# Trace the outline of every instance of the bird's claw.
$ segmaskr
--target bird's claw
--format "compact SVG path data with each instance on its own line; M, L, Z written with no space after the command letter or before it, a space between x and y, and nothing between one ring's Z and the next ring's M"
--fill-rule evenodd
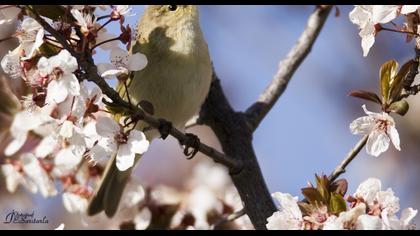
M160 125L159 125L158 129L161 135L161 137L164 141L167 138L170 133L170 131L172 128L172 123L163 119L159 119L159 121Z
M186 133L185 135L186 137L181 144L181 145L185 146L184 149L184 155L188 156L187 157L187 159L191 159L198 153L200 144L200 139L195 135L190 133ZM190 150L191 149L193 150Z

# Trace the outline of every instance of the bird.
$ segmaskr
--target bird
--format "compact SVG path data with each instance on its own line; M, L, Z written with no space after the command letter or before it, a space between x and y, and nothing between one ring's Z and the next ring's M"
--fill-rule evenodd
M145 11L138 24L136 36L129 53L141 53L145 55L148 62L146 67L142 70L135 72L129 84L123 87L120 81L116 88L122 98L136 104L142 101L146 101L152 104L154 117L170 121L173 127L181 130L185 130L185 125L194 115L198 113L208 94L212 78L212 66L208 46L200 26L198 7L193 5L151 5L146 7ZM91 216L98 214L103 210L108 217L113 217L116 212L125 187L136 164L132 167L125 171L119 171L116 165L116 154L108 162L100 181L89 202L87 210L87 214ZM146 129L145 134L149 141L159 137L159 132L155 129ZM145 130L148 126L145 122L139 121L135 128L139 130ZM137 163L141 159L141 155L136 155L135 162Z

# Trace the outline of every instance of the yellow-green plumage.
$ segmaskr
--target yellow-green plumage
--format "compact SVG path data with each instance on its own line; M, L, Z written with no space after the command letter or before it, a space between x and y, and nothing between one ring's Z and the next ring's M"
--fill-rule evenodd
M208 49L199 25L198 12L196 6L184 5L173 6L165 5L148 6L138 26L136 42L132 45L131 53L141 52L146 55L148 62L146 68L135 73L133 78L128 86L128 92L132 103L136 104L143 100L151 102L154 108L154 117L163 118L171 122L176 128L183 129L185 124L194 114L198 112L207 95L210 86L212 69ZM104 210L107 216L112 217L116 211L124 188L131 174L133 167L121 173L115 166L115 155L106 168L100 186L95 192L88 208L88 214L93 215ZM155 130L150 130L145 134L149 141L156 137L160 134ZM127 96L124 86L119 85L117 89L122 97L127 100ZM141 122L135 127L141 130L148 125ZM140 158L140 155L136 155L136 164Z

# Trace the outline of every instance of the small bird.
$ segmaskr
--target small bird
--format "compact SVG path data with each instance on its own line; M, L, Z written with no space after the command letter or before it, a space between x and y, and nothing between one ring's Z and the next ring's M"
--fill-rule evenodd
M144 100L149 102L153 105L155 117L164 119L172 123L173 127L183 130L187 121L197 113L204 102L210 87L212 75L212 67L207 44L200 28L198 10L196 6L188 5L152 5L147 7L138 25L136 40L129 53L143 53L148 58L148 64L143 70L135 72L130 83L127 87L128 95L124 85L119 84L117 88L121 96L126 100L130 99L131 103L136 104ZM116 213L123 191L132 171L134 166L125 171L119 171L116 165L116 159L115 154L107 165L98 188L93 195L87 210L88 215L94 215L104 210L107 216L111 217ZM159 131L155 130L144 131L149 141L159 136ZM139 130L144 130L148 125L140 121L135 127ZM141 155L136 155L136 164L140 159Z

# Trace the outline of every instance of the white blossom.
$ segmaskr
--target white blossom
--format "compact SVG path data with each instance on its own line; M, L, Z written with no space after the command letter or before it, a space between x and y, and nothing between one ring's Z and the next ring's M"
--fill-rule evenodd
M36 193L38 189L35 183L30 179L22 173L18 171L14 165L10 164L5 164L1 166L2 171L5 177L6 185L7 190L12 193L15 192L19 184L23 185L28 190L33 193Z
M73 193L69 192L66 192L62 194L62 196L63 204L67 211L71 213L83 213L86 211L88 204L88 199L78 194Z
M299 197L293 197L287 193L277 192L271 195L280 203L279 211L275 212L271 217L267 218L268 223L266 225L267 229L272 230L295 230L302 229L303 225L303 221L302 214L297 203Z
M358 6L354 6L356 7L349 13L349 17L352 23L357 24L360 30L359 35L361 38L361 44L363 51L363 56L365 57L367 56L370 49L373 45L375 41L375 36L376 32L375 28L375 24L372 19L372 6L368 5L362 5Z
M111 64L105 64L103 63L98 65L98 70L102 77L111 77L118 76L122 74L127 74L131 71L137 71L141 70L145 68L147 64L147 59L145 55L140 53L131 54L129 55L127 51L118 47L112 49L110 54L110 58Z
M78 9L73 8L72 10L71 8L71 12L74 18L76 19L77 23L80 27L81 32L82 32L86 37L89 33L94 27L96 20L95 16L91 14L90 13L86 14L81 13Z
M133 166L136 153L137 154L142 154L148 149L149 143L145 136L143 132L136 130L132 130L128 133L122 131L120 125L112 119L108 117L98 117L96 125L96 132L102 137L96 146L92 148L91 152L95 157L95 155L100 156L106 154L112 154L116 151L116 166L120 171L124 171Z
M78 67L77 60L66 50L61 50L58 54L53 56L48 59L44 57L40 58L37 65L41 76L47 77L46 76L50 77L50 80L48 84L46 102L49 103L60 103L64 101L69 94L77 97L80 93L80 86L78 81L76 77L73 73Z
M23 69L20 62L20 52L19 48L14 49L16 50L10 51L2 58L1 62L1 66L4 72L9 75L11 79L16 79L24 77L23 73Z
M32 58L39 47L43 44L44 40L43 41L44 35L44 30L42 26L38 22L32 18L25 18L22 22L21 28L18 32L17 36L20 43L18 48L20 52L23 52L22 60L27 60Z
M395 215L390 215L385 211L383 212L382 217L384 224L384 229L396 230L400 230L415 229L415 225L413 223L414 218L417 214L418 210L414 210L413 208L407 208L402 211L400 219Z
M395 122L393 118L388 114L384 112L380 113L369 112L364 104L362 107L365 112L368 116L364 116L357 119L353 121L350 125L350 129L353 135L354 134L369 135L366 147L367 153L376 157L387 150L389 146L391 140L397 150L400 150L400 141L398 132L395 126Z
M32 110L24 110L16 114L10 128L10 132L13 139L11 143L10 142L4 151L5 156L10 156L16 153L23 146L26 141L29 131L34 130L40 127L45 124L54 121L49 115L49 111L50 113L52 107L45 106L42 108L36 107Z
M135 229L138 230L143 230L147 228L150 224L152 219L152 214L148 207L144 207L138 212L134 218Z
M129 14L132 9L129 5L112 5L112 10L111 17L114 19L118 19L125 15L129 15Z
M43 169L38 160L33 154L29 153L24 153L26 154L22 154L21 158L23 163L23 170L26 175L34 182L35 182L43 197L55 196L57 193L57 191L52 180L50 178L45 170Z

